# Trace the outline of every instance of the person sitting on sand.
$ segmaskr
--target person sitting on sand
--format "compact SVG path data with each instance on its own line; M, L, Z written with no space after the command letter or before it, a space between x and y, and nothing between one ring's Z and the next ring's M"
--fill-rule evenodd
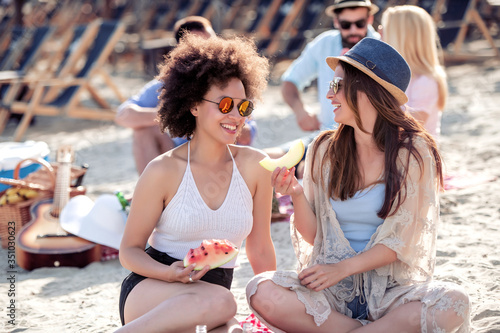
M273 190L269 181L270 173L257 163L266 156L262 151L248 146L232 145L254 108L253 101L259 99L267 84L269 69L268 60L258 55L255 45L252 41L235 37L227 40L217 37L206 39L189 34L169 55L162 66L159 78L162 84L159 109L160 129L178 137L187 137L189 141L157 157L150 162L140 177L135 190L119 253L120 263L132 272L122 283L120 298L120 316L124 326L118 332L194 332L196 324L205 324L210 330L222 325L221 331L227 330L227 323L239 324L234 318L237 304L230 290L236 258L216 269L208 270L208 265L200 271L193 271L194 265L184 267L182 260L191 248L197 248L204 239L227 239L240 248L245 239L246 254L255 274L276 269L276 257L270 233L271 207ZM144 252L147 242L151 246Z
M303 186L298 183L293 170L277 169L272 173L272 183L278 193L291 196L293 203L292 240L299 262L298 273L290 271L267 272L254 277L247 286L247 300L255 315L275 332L456 332L469 332L469 298L457 284L431 280L435 263L437 228L439 217L439 193L443 183L441 158L435 140L417 121L401 108L408 101L405 92L411 77L410 68L398 52L388 44L372 38L364 38L343 56L326 58L326 62L335 72L326 97L330 100L339 128L321 133L308 149Z
M140 175L148 163L157 156L187 141L187 138L172 137L168 134L159 132L157 119L159 92L162 84L159 80L155 79L146 84L137 95L130 98L119 106L115 118L115 122L119 125L133 129L133 144L132 148L137 171ZM188 33L198 35L205 38L215 37L216 35L209 20L203 17L197 16L189 16L176 22L174 26L174 34L178 44L184 35ZM247 118L246 125L240 134L237 140L240 145L250 145L254 138L256 131L256 125L255 121Z
M413 117L423 124L424 128L438 140L440 135L441 119L442 112L445 106L448 94L445 70L440 61L440 51L439 40L434 21L427 11L417 6L403 5L388 8L383 14L380 29L383 40L392 46L405 58L412 72L410 83L406 91L409 100L406 106Z

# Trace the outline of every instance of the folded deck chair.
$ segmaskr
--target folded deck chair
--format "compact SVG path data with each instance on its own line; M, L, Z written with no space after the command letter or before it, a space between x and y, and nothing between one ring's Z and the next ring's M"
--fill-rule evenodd
M195 0L193 4L189 9L188 16L202 16L207 17L206 13L209 9L211 6L215 4L215 2L210 0Z
M445 54L445 59L470 60L494 56L500 57L500 53L485 23L477 9L478 0L436 0L433 15L437 22L439 38ZM493 52L487 55L483 54L468 54L462 51L462 47L466 37L468 30L472 24L476 25L482 35L489 43Z
M269 28L269 34L258 42L258 47L261 52L267 56L272 57L278 53L282 53L281 45L283 41L288 40L291 34L296 34L296 31L293 25L296 20L299 16L308 2L307 0L298 0L290 1L284 0L274 17Z
M9 7L3 7L0 16L0 33L0 47L0 53L4 53L8 46L8 41L9 35L10 34L6 33L10 29L14 22L14 9Z
M169 13L165 18L166 25L163 24L162 27L165 27L166 30L172 31L177 21L185 17L192 15L193 9L197 4L198 0L186 0L184 1L174 1L174 3Z
M53 32L53 28L46 26L35 28L25 28L15 26L10 32L10 43L8 48L4 51L0 57L0 72L16 72L18 77L24 76L29 69L33 66L39 55L43 45L50 37ZM0 83L0 100L4 103L4 98L7 94L9 89L12 88L10 81L5 80Z
M218 18L221 22L222 34L227 36L236 35L240 35L256 37L257 41L261 37L268 37L270 32L269 27L271 21L278 10L283 0L249 0L245 1L235 0L230 6L226 6L226 12L222 18Z
M272 34L267 47L264 53L268 56L290 57L290 53L288 49L288 46L294 39L296 42L305 40L304 34L306 30L312 29L318 18L324 11L324 1L304 0L293 1L293 5L289 10L281 25L279 27L276 32Z
M33 67L40 55L43 44L50 38L54 30L52 27L46 26L35 28L25 28L16 26L10 30L9 43L8 48L4 51L0 57L0 90L0 133L1 133L8 119L9 112L5 109L6 101L10 95L15 95L19 89L19 85L13 85L12 83L24 77L29 70Z
M234 25L238 20L238 16L245 8L245 2L249 2L244 0L236 0L232 1L231 5L227 7L223 13L222 17L216 17L220 23L220 27L221 31L224 30L234 29Z
M92 84L93 79L99 75L104 81L107 87L111 89L118 99L119 103L123 102L124 98L103 67L114 47L124 32L125 25L117 21L105 21L99 20L99 29L95 38L85 54L86 58L84 65L74 77L56 78L36 83L33 94L28 103L15 101L9 106L12 113L25 113L14 134L14 140L19 141L22 137L34 115L43 115L52 116L61 115L76 118L107 120L114 120L115 110ZM57 87L62 89L57 96L49 101L43 98L47 87ZM85 91L89 94L96 106L82 105L82 95Z
M10 42L8 47L0 56L0 71L18 71L24 74L30 66L32 66L38 55L44 42L50 37L53 31L53 27L45 26L34 28L27 28L16 26L10 30Z
M333 23L332 18L325 13L325 5L323 0L309 0L304 9L294 24L294 29L287 38L284 38L281 42L280 50L281 56L291 59L297 58L308 43L321 33L328 30L333 29ZM334 4L331 0L329 4Z
M254 39L258 49L264 54L273 36L278 33L282 32L281 28L286 20L288 23L287 18L290 12L295 13L295 0L253 0L244 5L237 1L235 4L237 11L227 10L234 22L222 21L222 27L225 31L222 34L229 35L244 35L249 36ZM305 0L300 0L296 2L302 3Z
M38 56L33 52L29 52L30 56L23 58L31 62L24 61L21 70L0 72L0 89L1 104L0 107L0 132L1 134L8 121L12 104L16 103L17 108L22 109L28 104L33 92L34 87L39 82L57 78L66 80L73 78L76 74L78 68L76 64L88 50L99 30L100 22L95 20L92 24L76 26L66 32L62 37L60 43L60 48L52 51L45 64L45 69L41 71L33 66L27 67L32 62L36 62ZM44 99L50 99L55 97L56 93L60 91L60 87L49 87L44 89ZM35 33L39 45L42 42L41 35Z

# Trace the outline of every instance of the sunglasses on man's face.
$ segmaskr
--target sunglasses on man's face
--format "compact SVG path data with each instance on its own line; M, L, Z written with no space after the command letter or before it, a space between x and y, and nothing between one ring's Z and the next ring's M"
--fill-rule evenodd
M340 82L344 79L340 77L336 77L331 81L329 83L329 90L333 90L334 94L338 94L337 93L341 87Z
M217 104L219 109L221 113L226 114L230 112L233 108L234 106L234 102L233 98L229 97L224 97L219 101L221 102L216 102L202 98L202 100L216 104ZM237 104L238 111L241 116L244 117L248 117L252 112L254 108L253 107L253 102L249 100L244 99L243 98L241 102Z
M340 20L339 23L341 29L345 30L349 30L354 23L358 29L361 29L366 27L367 23L367 19L361 19L354 22L344 20Z

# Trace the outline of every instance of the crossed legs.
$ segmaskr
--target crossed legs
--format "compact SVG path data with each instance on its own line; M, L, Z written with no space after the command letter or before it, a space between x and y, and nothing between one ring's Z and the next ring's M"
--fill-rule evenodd
M361 326L360 322L334 311L329 316L325 323L320 326L316 325L312 316L306 313L305 305L297 298L297 294L293 291L275 284L274 282L267 280L259 284L257 291L250 299L250 306L266 321L273 326L277 327L288 333L301 332L311 332L309 333L322 332L328 333L335 332L348 332Z
M316 325L312 316L306 313L305 305L298 298L296 292L278 285L270 280L266 280L258 284L257 291L249 300L251 308L269 324L289 333L298 332L379 332L383 333L396 332L422 332L422 324L426 325L427 331L454 332L463 325L468 315L469 300L467 295L459 288L454 289L453 286L446 287L443 291L438 302L428 309L421 301L412 301L395 307L379 319L365 326L353 319L333 310L321 327Z

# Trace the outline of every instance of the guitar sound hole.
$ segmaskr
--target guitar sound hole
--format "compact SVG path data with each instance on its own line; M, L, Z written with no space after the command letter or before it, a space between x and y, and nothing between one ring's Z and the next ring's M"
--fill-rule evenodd
M46 210L45 211L43 215L46 220L52 222L57 222L58 224L59 214L59 213L55 211L51 208Z

